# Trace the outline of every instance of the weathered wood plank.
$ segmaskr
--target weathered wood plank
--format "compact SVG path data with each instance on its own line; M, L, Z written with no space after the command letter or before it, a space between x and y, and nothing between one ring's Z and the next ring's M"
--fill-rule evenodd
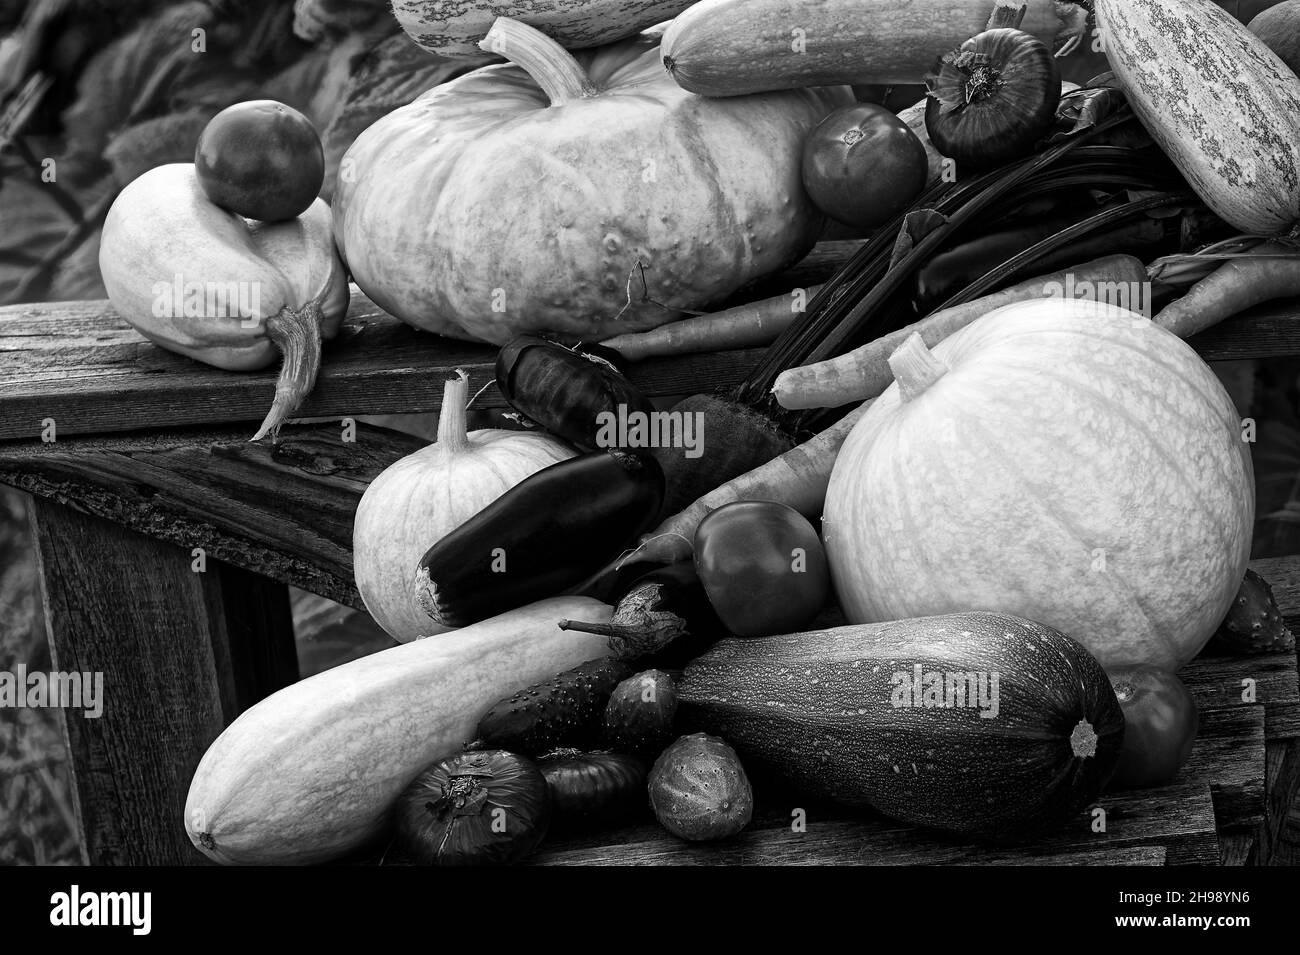
M1257 836L1256 831L1236 831L1232 832L1220 832L1219 837L1221 849L1221 857L1220 864L1225 867L1237 867L1258 865L1256 860Z
M1189 784L1105 797L1100 805L1106 812L1106 832L1093 832L1094 816L1091 811L1080 814L1072 824L1029 845L1014 847L980 846L884 820L863 818L820 820L810 814L805 832L792 832L788 823L778 828L749 828L734 839L714 844L691 844L659 835L648 838L646 827L608 833L605 845L568 849L556 846L536 856L533 865L615 864L620 865L842 865L979 864L986 860L1030 862L1064 853L1096 853L1164 846L1169 865L1218 865L1220 854L1210 790L1205 784Z
M1300 814L1300 740L1286 740L1269 744L1266 756L1266 789L1267 795L1265 819L1260 833L1258 849L1259 865L1296 864L1281 861L1290 818L1294 814Z
M225 588L240 578L211 561L205 573L195 573L189 552L51 502L37 500L32 508L43 601L57 671L102 674L103 710L97 718L70 707L64 714L85 860L95 864L193 864L203 859L191 846L183 828L184 801L192 774L207 746L252 698L249 691L269 692L291 678L283 647L292 648L291 631L285 631L283 609L269 593L229 593ZM279 640L278 650L263 645Z
M1213 795L1216 823L1219 829L1255 828L1265 819L1265 715L1263 706L1258 706L1201 711L1198 735L1189 761L1178 777L1178 782L1209 784Z
M354 442L345 442L338 424L287 427L279 445L249 442L246 435L199 430L99 438L65 438L51 444L28 442L0 444L0 480L42 498L53 499L184 549L204 548L209 556L356 608L362 607L353 582L351 543L355 509L369 482L392 461L423 446L422 440L357 423Z
M1295 654L1264 654L1244 656L1201 656L1191 662L1178 673L1191 691L1201 711L1262 706L1265 712L1265 733L1268 741L1300 737L1300 694L1296 686L1297 663Z
M106 302L75 302L0 307L0 440L37 437L51 418L61 435L85 434L260 421L272 399L275 371L234 375L165 351L149 343L118 318ZM442 378L457 366L469 372L473 391L491 380L495 350L487 346L453 341L416 330L390 317L355 288L350 311L338 338L327 345L316 389L299 411L303 417L429 412L439 408ZM1254 311L1192 340L1207 361L1300 353L1300 325L1293 302ZM762 355L761 349L651 360L635 366L632 377L652 397L723 388L737 383ZM502 399L490 387L479 400L481 407L501 407ZM820 277L815 267L798 280Z
M48 419L56 424L58 436L256 422L263 418L273 396L276 370L239 374L219 370L151 345L121 321L104 302L11 306L0 311L0 440L39 437ZM305 418L437 411L444 381L451 369L462 368L470 375L471 394L492 381L496 350L486 345L458 342L413 329L381 311L357 291L340 336L326 345L317 386L298 411ZM632 378L651 396L691 393L702 387L721 388L737 383L762 353L762 349L647 361L636 366ZM484 408L505 406L495 388L487 388L476 404Z

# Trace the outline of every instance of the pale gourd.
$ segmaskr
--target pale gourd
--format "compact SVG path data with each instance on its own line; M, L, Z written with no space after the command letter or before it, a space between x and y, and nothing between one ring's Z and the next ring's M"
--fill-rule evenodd
M433 622L416 601L415 578L420 560L430 546L538 470L573 456L575 452L562 442L540 433L491 429L466 433L467 376L462 371L446 383L436 443L396 461L371 482L357 507L353 537L355 581L367 610L390 636L402 643L449 630Z
M1144 662L1175 670L1198 653L1223 618L1239 586L1249 557L1255 504L1252 466L1239 415L1217 378L1188 345L1140 315L1088 301L1051 300L1023 303L993 312L929 350L915 335L889 359L897 381L871 406L847 439L829 481L823 531L836 592L850 621L863 623L977 610L1014 614L1056 628L1083 644L1106 666Z
M313 388L321 361L322 341L335 337L350 301L346 272L333 242L330 207L319 198L298 218L277 222L254 222L212 204L199 183L193 162L155 166L125 187L113 202L104 224L99 253L100 272L109 298L117 313L146 338L163 348L228 371L250 371L266 368L284 355L273 403L254 439L275 434Z

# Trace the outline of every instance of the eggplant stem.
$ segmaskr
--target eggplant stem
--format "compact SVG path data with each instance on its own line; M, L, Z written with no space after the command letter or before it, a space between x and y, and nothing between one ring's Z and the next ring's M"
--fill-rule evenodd
M614 638L627 639L640 635L640 628L632 628L620 625L585 622L563 619L558 622L559 629L566 631L575 631Z
M322 347L321 324L323 317L319 302L312 301L297 309L286 307L265 320L266 335L284 356L272 405L264 421L252 440L257 441L270 434L273 442L278 441L280 427L292 415L314 386L319 371Z

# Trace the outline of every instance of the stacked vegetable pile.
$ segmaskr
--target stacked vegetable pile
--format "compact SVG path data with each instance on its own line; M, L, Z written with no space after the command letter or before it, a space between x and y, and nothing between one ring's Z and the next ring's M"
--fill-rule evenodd
M1266 584L1246 572L1255 507L1252 461L1232 399L1184 339L1265 299L1300 295L1300 80L1270 47L1208 0L1098 0L1093 4L947 4L778 0L511 4L518 19L485 17L486 4L396 3L398 18L419 44L456 57L480 48L510 61L470 72L374 123L343 158L333 204L333 244L316 229L316 206L276 209L288 223L249 222L257 178L206 160L160 174L192 213L185 243L151 244L127 226L104 240L119 307L158 343L221 363L139 302L157 263L227 281L212 250L280 248L279 229L334 255L373 299L420 328L500 345L495 384L528 430L466 432L467 378L447 381L438 441L375 479L356 513L354 567L365 606L400 644L283 689L238 717L202 759L185 813L194 844L222 863L316 862L383 844L388 862L513 863L544 845L548 833L625 822L649 812L680 839L727 839L746 827L769 782L971 838L1022 840L1065 823L1109 787L1160 785L1177 775L1195 741L1196 709L1175 673L1211 641L1248 653L1290 642ZM641 357L743 345L770 346L738 388L658 409L625 374ZM858 249L826 285L717 313L708 309L803 255L833 219ZM232 352L265 358L277 316L319 314L309 333L333 329L288 280L290 263L265 252L293 289L241 323L205 327ZM851 104L846 88L924 80L926 98L900 116L874 103ZM1079 86L1061 69L1095 31L1111 70ZM145 199L127 192L120 220L149 214ZM665 32L630 33L675 14Z

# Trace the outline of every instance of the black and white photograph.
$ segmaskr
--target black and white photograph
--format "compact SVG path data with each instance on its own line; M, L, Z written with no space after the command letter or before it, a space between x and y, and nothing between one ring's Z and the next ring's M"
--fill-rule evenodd
M594 884L626 903L656 875L719 867L752 885L835 867L867 868L876 909L934 919L911 885L961 895L983 913L1065 919L1108 939L1168 927L1242 941L1254 927L1295 931L1281 868L1300 859L1300 0L0 0L0 865L33 902L8 906L7 929L101 929L100 938L181 935L186 891L234 905L329 884L368 885L366 899L443 898L478 866L522 893L613 867Z

